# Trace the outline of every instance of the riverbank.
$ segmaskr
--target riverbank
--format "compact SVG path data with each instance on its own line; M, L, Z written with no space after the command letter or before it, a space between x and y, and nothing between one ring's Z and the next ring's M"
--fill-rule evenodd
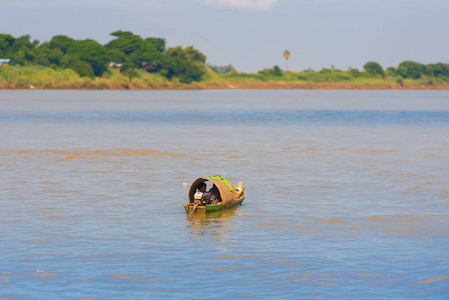
M260 82L237 82L227 81L229 82L217 83L201 83L197 85L199 89L267 89L275 90L286 89L307 89L330 90L449 90L449 83L440 84L440 83L430 85L420 82L407 82L402 84L391 82L368 83L352 82L300 82L282 81Z
M449 82L432 78L410 79L402 79L395 77L376 78L364 77L332 76L319 74L311 79L307 77L300 79L290 73L277 77L263 77L256 74L247 74L235 76L220 75L210 71L201 82L193 82L189 84L182 83L176 78L168 79L159 74L148 73L143 70L134 70L133 72L121 73L111 69L102 77L91 78L87 77L81 77L71 69L55 69L39 66L9 66L0 68L0 89L59 89L102 90L106 89L117 90L185 90L218 89L319 89L324 90L328 89L337 90L449 90Z

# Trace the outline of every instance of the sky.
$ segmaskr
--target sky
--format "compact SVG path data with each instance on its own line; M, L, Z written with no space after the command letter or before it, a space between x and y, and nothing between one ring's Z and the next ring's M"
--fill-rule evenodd
M0 33L7 33L17 37L28 34L42 42L49 41L54 35L66 35L76 39L93 39L105 45L113 38L110 33L119 30L130 31L143 37L160 37L166 39L168 47L179 46L193 46L206 55L208 63L221 66L231 64L240 72L254 72L277 65L285 70L287 66L282 56L285 49L292 53L287 65L289 70L300 71L310 68L316 70L333 67L344 70L350 67L361 69L366 62L373 61L380 63L385 68L392 66L396 68L401 61L412 60L426 64L440 62L449 63L449 0L1 0Z

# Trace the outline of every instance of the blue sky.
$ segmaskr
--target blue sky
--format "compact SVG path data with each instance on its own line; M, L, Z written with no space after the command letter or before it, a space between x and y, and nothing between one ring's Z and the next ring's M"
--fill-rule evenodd
M27 34L42 42L50 40L53 35L62 34L78 39L90 38L106 44L111 38L110 33L117 30L128 30L145 37L161 37L166 39L168 46L193 46L205 54L209 63L216 65L232 64L239 72L254 72L277 64L285 70L285 62L282 56L283 50L289 50L292 55L289 61L289 69L298 71L310 68L317 70L333 66L344 70L350 67L361 69L366 61L376 61L384 67L395 66L406 59L425 63L442 62L449 63L449 0L125 0L2 0L2 15L0 19L0 33L11 33L16 37Z

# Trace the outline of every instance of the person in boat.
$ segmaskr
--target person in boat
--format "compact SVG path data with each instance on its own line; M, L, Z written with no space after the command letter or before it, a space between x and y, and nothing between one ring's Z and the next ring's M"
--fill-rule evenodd
M209 189L210 200L210 204L217 204L221 202L222 202L221 196L218 189L215 184L214 184L210 190Z
M208 193L206 191L207 187L206 183L203 182L199 184L198 187L198 192L200 192L204 194L204 193Z
M203 199L207 200L208 204L210 201L210 197L211 197L209 193L206 191L207 187L206 183L203 182L199 184L198 188L198 192L202 193L202 199Z

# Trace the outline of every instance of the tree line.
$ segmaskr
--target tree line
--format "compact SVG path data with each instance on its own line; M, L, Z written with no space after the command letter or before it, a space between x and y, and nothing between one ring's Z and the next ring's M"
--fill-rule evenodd
M293 72L283 72L277 65L271 69L264 69L255 74L238 73L231 65L223 66L206 65L206 56L193 47L175 47L167 48L165 39L152 37L144 38L129 31L119 31L111 33L113 39L104 46L93 39L77 40L64 35L56 35L50 41L42 43L37 40L31 41L30 35L26 35L16 38L9 34L0 34L0 58L11 58L11 65L40 65L53 68L70 68L76 72L82 77L99 77L109 71L108 66L115 67L120 66L121 72L129 72L129 76L132 76L132 69L143 68L149 72L158 73L170 80L175 77L182 83L190 83L194 81L201 81L209 68L219 74L224 74L228 77L253 77L257 79L287 76ZM428 64L427 65L412 61L404 61L396 67L390 67L384 70L379 63L371 61L365 64L362 71L351 68L347 71L343 71L331 69L323 69L315 74L308 74L311 70L297 73L297 79L312 78L322 81L321 75L331 78L329 74L336 80L347 80L352 77L397 77L399 81L403 79L419 79L424 77L437 78L445 81L449 79L449 64L442 63ZM287 60L292 55L286 50L282 56Z
M363 65L363 70L359 70L351 67L346 71L336 69L332 66L330 69L324 68L319 71L315 71L310 68L301 72L295 72L291 71L287 72L282 71L277 65L272 68L264 69L254 74L244 73L239 73L234 69L224 74L224 78L230 79L245 78L250 78L263 81L277 79L310 81L315 82L332 82L349 81L355 78L379 78L386 79L386 77L394 79L403 86L403 79L411 79L415 80L424 79L428 80L431 85L434 79L445 82L449 81L449 64L442 63L428 64L427 65L411 61L406 61L402 62L396 67L388 67L385 71L379 63L371 61Z
M136 68L144 68L149 72L157 72L169 79L177 76L182 83L190 83L194 81L200 81L206 72L206 56L193 47L178 47L167 48L165 39L152 37L145 38L128 31L117 31L110 34L115 38L108 43L103 45L94 40L89 39L83 40L76 40L64 35L53 36L50 41L42 43L37 40L31 41L30 35L26 35L16 38L9 34L0 34L0 58L11 58L11 65L40 65L55 68L69 68L75 71L82 77L90 77L101 76L108 71L107 66L120 66L121 70L126 72Z
M449 78L449 64L440 63L432 64L423 64L412 61L404 61L399 64L397 68L391 67L387 68L385 72L379 63L373 62L369 62L364 65L364 69L368 74L373 75L379 75L383 77L386 75L395 76L399 76L405 79L419 79L425 76L439 78Z

